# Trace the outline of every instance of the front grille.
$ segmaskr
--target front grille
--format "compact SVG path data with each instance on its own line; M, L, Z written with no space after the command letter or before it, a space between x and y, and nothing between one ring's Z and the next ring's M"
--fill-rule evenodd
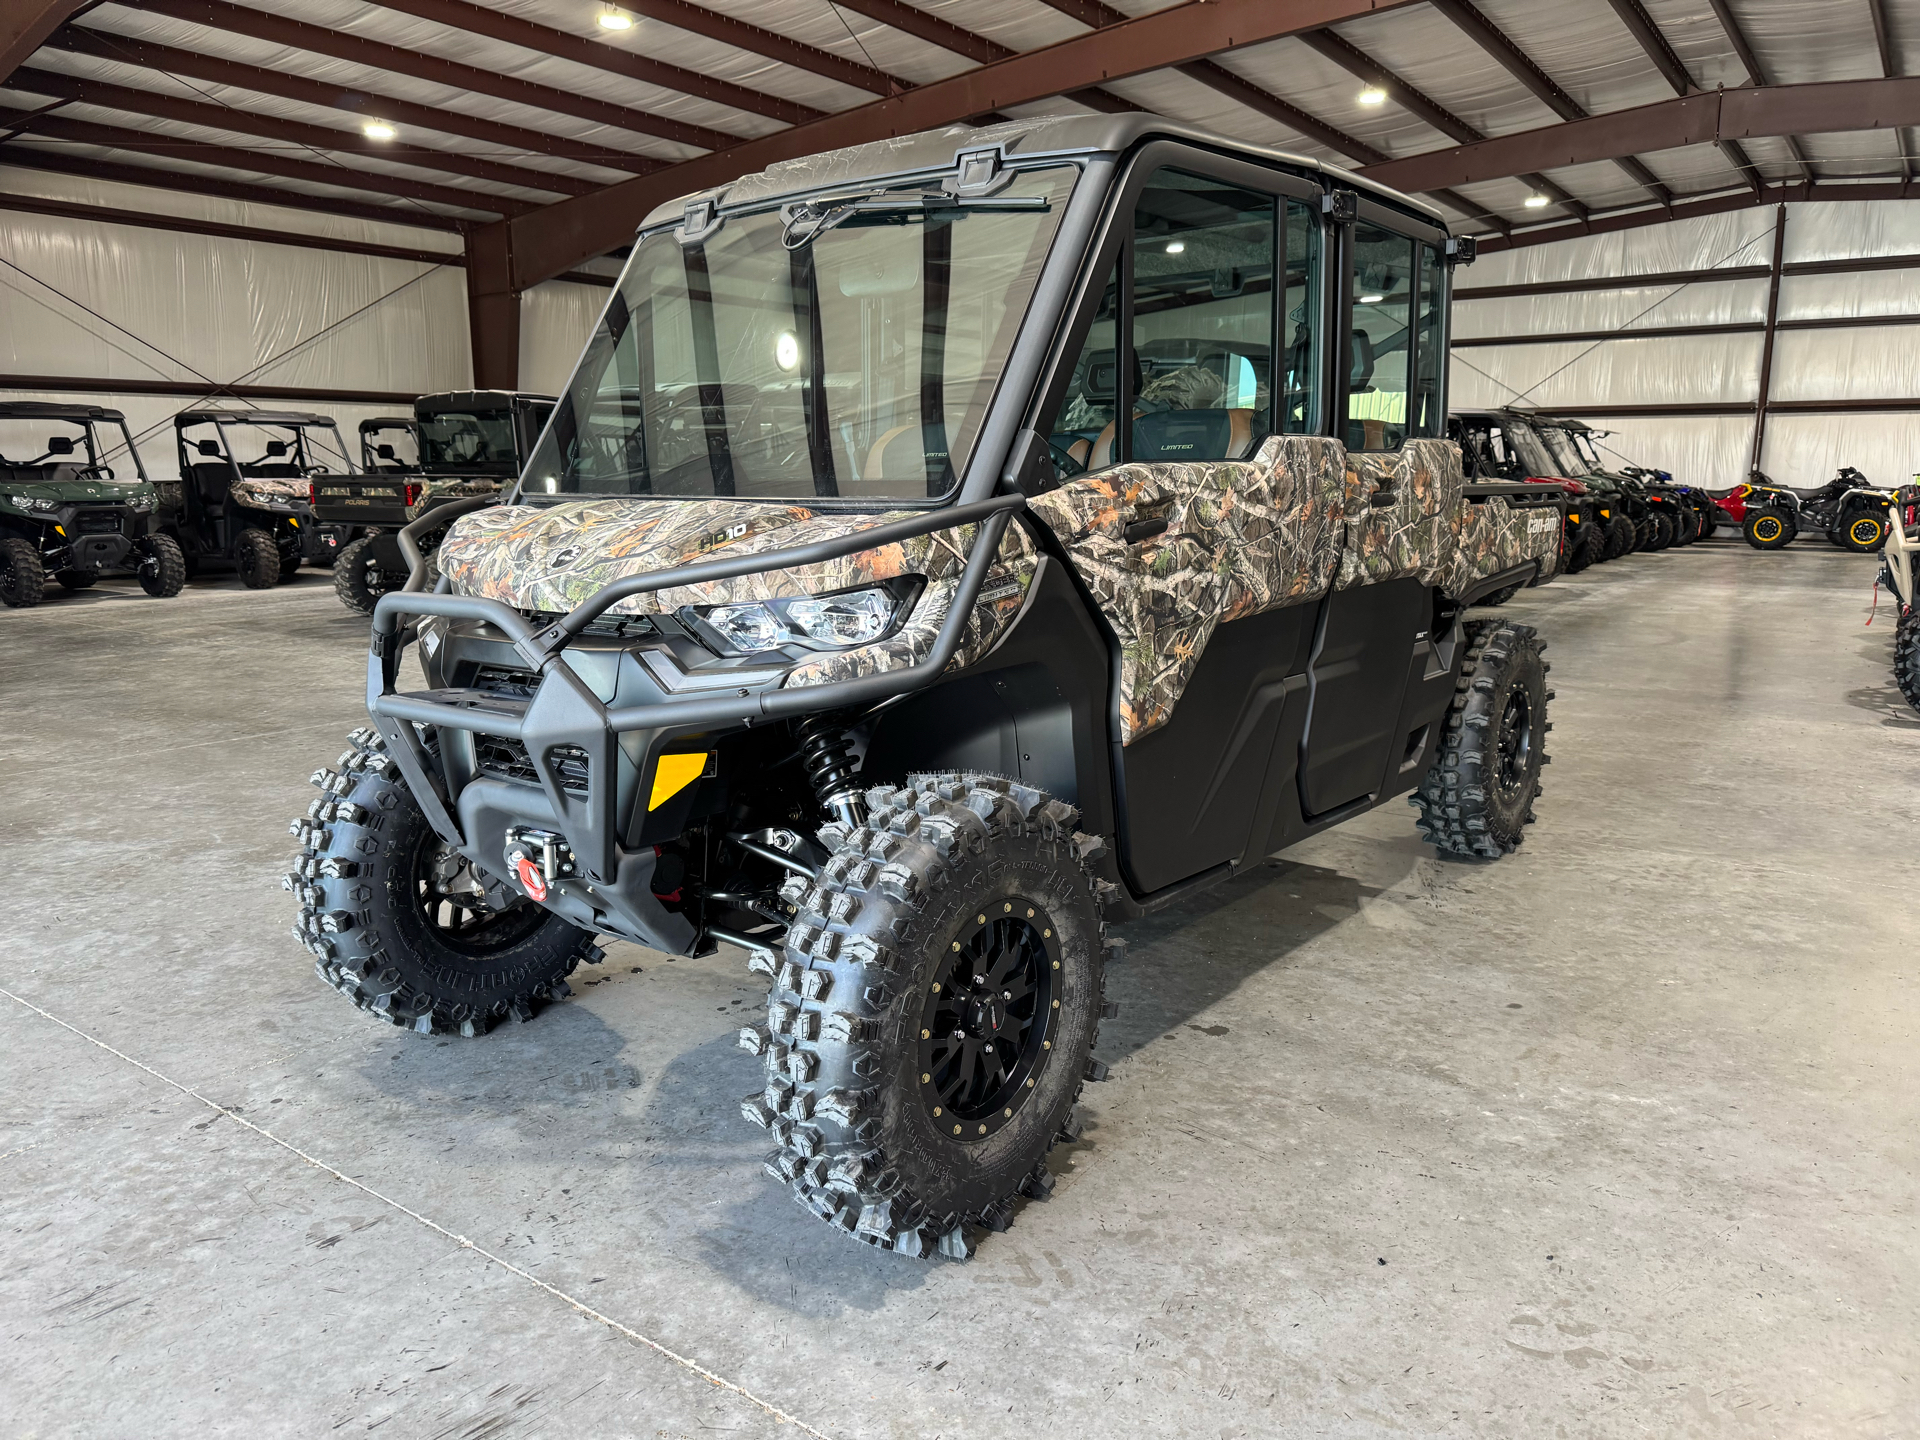
M76 516L75 527L78 533L84 535L121 534L121 518L117 511L83 511Z
M533 785L539 785L539 779L525 746L517 740L476 735L476 757L480 771L493 777ZM584 749L571 746L554 747L550 753L563 790L573 796L584 798L588 795L589 761Z
M539 686L540 676L535 672L483 665L476 672L472 687L492 694L531 700Z

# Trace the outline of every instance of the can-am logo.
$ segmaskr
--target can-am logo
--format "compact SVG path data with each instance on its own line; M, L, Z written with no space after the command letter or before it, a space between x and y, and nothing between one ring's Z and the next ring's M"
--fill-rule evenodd
M550 563L551 568L556 569L564 568L572 564L580 558L581 548L569 546L553 554Z

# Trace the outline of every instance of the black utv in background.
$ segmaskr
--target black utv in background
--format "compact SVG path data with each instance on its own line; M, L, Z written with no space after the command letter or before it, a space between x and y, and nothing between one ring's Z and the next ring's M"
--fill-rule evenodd
M1552 695L1534 630L1466 610L1483 595L1553 574L1564 518L1550 487L1469 482L1446 431L1446 318L1457 243L1432 207L1330 167L1132 113L1037 119L910 136L778 166L650 215L572 380L512 495L459 499L410 523L416 534L448 523L433 594L424 560L374 607L368 713L294 825L295 934L326 983L378 1018L417 1033L477 1034L557 1000L602 933L677 955L736 945L770 987L765 1015L739 1036L760 1067L740 1111L773 1144L764 1166L810 1214L852 1238L904 1254L960 1256L1050 1189L1049 1148L1081 1133L1081 1087L1108 1074L1093 1052L1119 947L1105 927L1187 899L1291 844L1399 798L1440 853L1480 863L1511 853L1535 818Z
M339 549L352 538L352 529L316 525L309 496L313 482L338 470L352 474L353 466L333 420L321 414L259 410L198 409L180 413L173 419L181 480L162 522L183 550L190 575L207 564L232 564L247 588L268 588L293 575L304 561L330 565Z
M1674 541L1673 525L1628 474L1608 470L1598 454L1590 428L1578 420L1531 414L1530 421L1558 464L1609 502L1615 518L1611 518L1607 559L1639 550L1663 550Z
M132 570L149 596L177 596L186 578L183 558L173 539L159 531L159 495L149 480L121 412L94 406L36 402L0 402L0 602L12 608L36 605L43 599L49 577L71 592L91 587L102 574Z
M554 397L509 391L460 391L419 397L412 420L393 418L362 423L361 430L369 474L361 477L329 477L314 486L315 516L324 524L363 527L366 533L343 549L335 569L335 594L351 609L370 614L380 595L404 585L409 569L395 532L432 510L456 500L492 494L512 487L554 407ZM423 552L431 552L442 531L434 527L419 537ZM413 465L401 464L409 443L417 455Z
M1609 498L1591 490L1584 483L1564 475L1527 418L1510 412L1461 410L1450 413L1449 436L1460 446L1466 473L1473 480L1523 482L1559 488L1567 498L1561 552L1561 570L1575 574L1608 557L1606 528L1614 513ZM1498 595L1490 603L1503 603L1511 595Z

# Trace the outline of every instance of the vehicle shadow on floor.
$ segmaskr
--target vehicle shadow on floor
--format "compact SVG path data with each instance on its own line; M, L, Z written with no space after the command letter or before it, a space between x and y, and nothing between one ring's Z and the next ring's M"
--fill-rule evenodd
M1894 682L1892 674L1893 657L1892 632L1877 638L1864 638L1858 652L1882 678L1876 683L1845 692L1847 704L1880 717L1883 728L1914 731L1921 730L1921 716L1910 706Z

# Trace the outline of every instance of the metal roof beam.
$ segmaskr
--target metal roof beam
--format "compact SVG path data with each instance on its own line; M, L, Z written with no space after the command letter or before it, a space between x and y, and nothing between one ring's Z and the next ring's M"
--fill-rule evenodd
M396 124L645 175L663 167L664 162L528 128L483 119L362 90L349 89L276 70L71 25L53 34L47 47L151 70L175 79L184 76L331 109L339 109L364 118L380 118Z
M1680 97L1698 88L1656 22L1639 0L1607 0L1610 6L1658 71ZM1716 144L1730 164L1758 196L1767 182L1737 141L1720 139Z
M376 41L348 32L311 24L223 0L139 0L142 11L247 36L454 88L484 94L705 150L722 149L739 143L741 137L711 128L668 119L653 114Z
M621 9L877 95L889 95L911 87L909 82L871 67L682 0L621 0Z
M92 0L9 0L9 4L0 11L0 83L2 83L39 48L54 31Z
M1709 0L1714 12L1742 64L1752 86L1766 86L1772 83L1738 21L1728 0ZM1787 136L1784 142L1806 178L1815 179L1814 168L1797 137Z
M119 111L263 137L315 150L347 152L559 195L581 195L598 188L592 182L463 155L459 152L396 146L371 139L359 132L258 114L251 111L30 67L17 70L8 87Z
M796 124L820 117L825 112L592 39L585 38L466 0L374 0L380 6L463 31L788 124Z

